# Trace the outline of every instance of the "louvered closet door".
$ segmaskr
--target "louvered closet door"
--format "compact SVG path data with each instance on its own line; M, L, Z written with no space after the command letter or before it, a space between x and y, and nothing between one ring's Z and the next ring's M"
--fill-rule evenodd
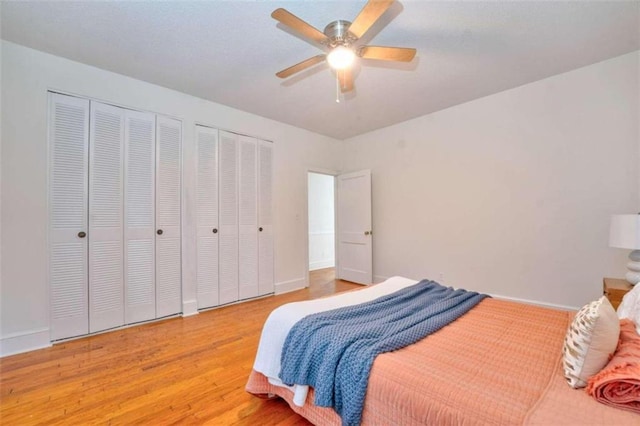
M220 131L219 136L219 178L220 182L219 191L220 214L219 241L219 272L220 304L224 304L237 301L239 297L238 288L238 168L238 158L237 135L228 132Z
M259 160L259 222L258 244L259 262L259 295L264 295L274 292L274 251L273 247L274 243L272 210L273 166L273 143L262 140L258 142Z
M246 136L239 136L238 144L239 148L239 241L239 298L244 299L258 296L258 229L257 162L258 152L256 139Z
M89 101L72 97L49 93L49 151L50 155L49 196L49 230L50 234L49 263L49 277L51 312L51 339L56 340L88 333L89 324L88 314L87 227L88 138L89 124Z
M91 101L91 113L89 147L89 326L89 332L95 332L123 325L124 321L123 243L123 175L124 109Z
M125 110L125 119L124 222L124 266L125 300L125 322L128 324L156 318L155 283L155 145L155 114Z
M198 160L197 181L197 297L199 309L217 306L219 302L218 267L218 130L202 126L196 126L197 156Z
M181 281L181 239L180 235L181 215L181 122L170 118L158 116L156 132L157 137L156 192L156 317L162 317L182 312Z

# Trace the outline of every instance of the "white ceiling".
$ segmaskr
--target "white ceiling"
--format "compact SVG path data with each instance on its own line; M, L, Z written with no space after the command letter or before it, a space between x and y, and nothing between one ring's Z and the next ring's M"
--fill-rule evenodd
M1 36L6 40L163 86L339 139L343 139L636 50L640 49L640 1L591 1L557 2L502 1L470 2L401 0L395 3L365 37L371 44L418 48L413 63L400 64L361 60L356 71L355 90L336 104L336 76L324 63L285 80L275 77L275 72L321 52L318 48L298 37L270 17L272 11L281 6L321 30L330 22L337 19L353 20L366 1L262 1L83 2L1 2Z

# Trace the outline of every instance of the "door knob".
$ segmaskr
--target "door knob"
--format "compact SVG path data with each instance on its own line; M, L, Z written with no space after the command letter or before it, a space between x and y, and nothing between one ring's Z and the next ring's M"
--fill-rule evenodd
M365 231L364 234L366 236L370 235L370 231Z
M259 231L262 232L263 230L263 228L261 227L259 227Z
M214 233L214 234L218 232L218 229L217 228L213 228L212 232Z
M80 232L76 235L80 238L84 238L86 237L86 233L83 231Z
M162 229L158 229L157 232L158 235L162 235L163 234L163 230Z

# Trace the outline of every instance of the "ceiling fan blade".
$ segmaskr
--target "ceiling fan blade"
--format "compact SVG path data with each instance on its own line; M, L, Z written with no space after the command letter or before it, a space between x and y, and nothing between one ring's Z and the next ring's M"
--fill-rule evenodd
M416 49L412 48L389 47L377 46L363 46L358 51L359 56L366 59L371 59L393 61L410 62L415 57Z
M270 15L275 19L292 29L310 39L320 43L324 42L328 39L326 35L306 22L282 8L278 8Z
M278 72L276 76L281 78L285 78L312 66L325 60L326 56L325 54L321 54L307 59L299 63Z
M368 30L391 5L396 0L369 0L367 4L363 8L350 26L348 31L358 38L361 38Z
M340 91L343 93L351 91L354 87L353 74L351 68L346 68L341 70L337 70L338 77L340 86Z

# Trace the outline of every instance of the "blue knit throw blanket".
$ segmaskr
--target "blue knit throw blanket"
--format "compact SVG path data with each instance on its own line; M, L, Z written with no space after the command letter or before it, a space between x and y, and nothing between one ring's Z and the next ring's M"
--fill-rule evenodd
M286 384L310 385L315 389L315 405L333 408L341 417L343 425L356 425L360 423L370 370L375 358L379 354L396 350L414 343L433 333L461 316L487 296L473 292L444 287L433 281L424 280L414 285L366 303L345 307L310 315L297 322L290 331L285 341L282 353L280 378Z

